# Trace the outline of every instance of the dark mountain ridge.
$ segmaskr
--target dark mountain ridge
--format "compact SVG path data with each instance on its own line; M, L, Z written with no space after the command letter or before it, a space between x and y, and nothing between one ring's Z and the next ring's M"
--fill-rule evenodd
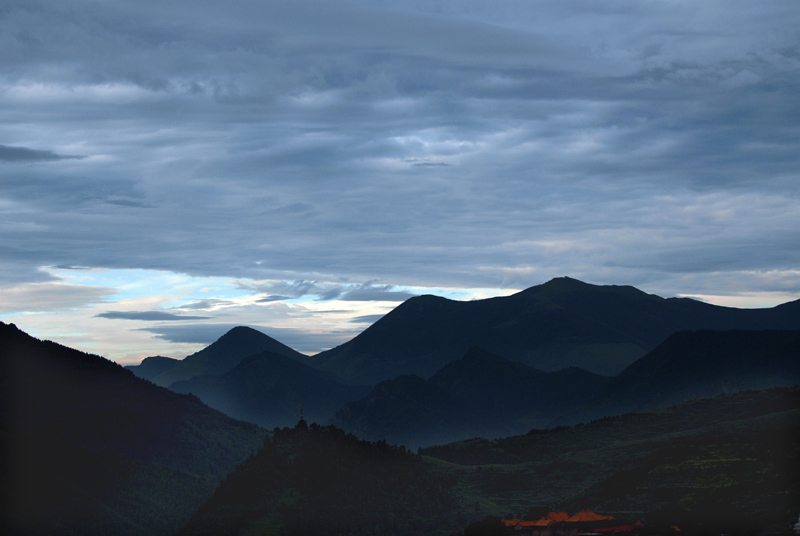
M349 342L316 355L312 360L319 369L333 372L352 382L371 384L403 374L415 374L427 379L448 363L461 357L472 346L478 346L494 353L544 371L552 371L571 366L608 376L615 375L677 331L703 329L800 329L800 300L769 309L739 309L716 306L685 298L663 298L648 294L629 286L595 286L569 278L558 278L513 295L468 302L460 302L434 296L420 296L407 300Z
M603 417L665 406L723 393L777 386L800 384L800 331L712 331L678 332L613 378L603 377L574 367L546 373L473 347L462 359L449 363L426 382L419 377L412 391L407 389L408 382L385 381L362 400L346 404L332 419L334 424L369 440L390 439L412 446L423 446L479 436L490 438L518 434L533 428L544 428L589 421Z
M37 340L10 324L0 323L0 424L3 430L0 475L0 526L8 534L172 534L214 489L217 482L264 442L265 431L252 424L238 422L202 404L197 398L177 394L138 378L114 362L50 342Z
M723 331L700 330L675 333L655 349L631 365L601 388L586 405L574 413L562 415L559 424L591 420L600 417L667 406L690 400L745 390L800 384L800 331L745 331L741 330Z

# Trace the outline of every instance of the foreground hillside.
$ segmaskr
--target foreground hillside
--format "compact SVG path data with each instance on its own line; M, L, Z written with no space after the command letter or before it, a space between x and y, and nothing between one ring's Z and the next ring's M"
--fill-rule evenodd
M626 286L596 286L568 278L559 278L510 296L467 302L454 301L434 296L410 298L349 342L315 356L312 360L318 368L337 374L354 383L373 384L405 374L414 374L426 379L451 361L461 358L471 346L477 346L513 361L519 361L539 370L550 371L573 366L601 375L614 376L676 332L684 330L731 330L800 329L800 300L768 309L740 309L721 307L685 298L666 299Z
M788 526L800 512L800 386L743 392L698 400L674 406L598 420L584 425L532 431L525 435L495 440L477 439L423 449L422 454L459 481L458 489L462 502L479 504L480 515L522 517L532 505L554 510L594 509L623 517L681 526L685 533L708 534L757 534L770 525Z
M303 420L295 427L278 430L257 454L249 459L223 482L212 497L200 508L180 534L184 535L305 534L349 535L368 534L395 535L438 533L453 522L452 513L458 508L445 480L416 455L385 443L367 443L334 427L307 426Z
M0 501L0 520L5 534L172 534L213 491L220 479L262 444L266 433L257 426L233 420L190 396L179 395L135 377L132 373L106 359L33 338L9 324L0 323L0 422L3 432Z
M518 518L535 511L576 511L588 509L614 515L617 519L642 520L647 528L680 526L684 534L759 534L771 526L789 526L800 512L800 386L723 395L667 408L604 419L580 426L532 431L527 435L495 440L477 439L421 450L422 458L382 442L368 444L334 427L307 426L303 421L293 428L280 429L264 447L231 474L181 531L180 535L207 534L240 535L253 534L387 534L392 535L453 534L488 515Z

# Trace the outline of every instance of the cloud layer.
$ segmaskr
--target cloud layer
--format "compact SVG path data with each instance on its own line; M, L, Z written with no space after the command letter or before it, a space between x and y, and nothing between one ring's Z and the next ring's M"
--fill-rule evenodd
M0 85L2 122L0 128L0 282L7 296L42 296L33 285L56 285L42 267L77 266L115 270L140 269L237 280L264 309L303 298L335 302L397 302L414 294L409 288L523 288L563 274L598 283L632 284L659 294L800 296L800 104L800 12L795 1L619 2L454 1L368 2L361 0L109 2L6 1L0 12ZM64 310L110 297L114 290L58 287L59 294L38 310ZM112 318L172 322L166 316L142 317L145 308ZM373 310L352 310L353 318L383 314ZM3 303L7 314L31 310ZM108 322L114 309L92 312Z

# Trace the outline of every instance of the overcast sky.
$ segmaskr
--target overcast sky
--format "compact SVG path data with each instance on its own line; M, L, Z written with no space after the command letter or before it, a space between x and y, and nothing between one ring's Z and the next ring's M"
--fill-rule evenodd
M511 293L565 274L594 284L627 284L664 297L687 295L730 306L769 306L800 298L800 9L798 1L708 1L358 0L226 1L0 0L0 318L34 334L128 363L154 353L184 358L237 324L251 325L308 354L344 342L409 296L428 292L466 300Z

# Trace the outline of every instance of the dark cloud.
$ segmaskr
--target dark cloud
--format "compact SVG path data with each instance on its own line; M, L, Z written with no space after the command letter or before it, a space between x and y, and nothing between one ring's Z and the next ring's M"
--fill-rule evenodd
M53 312L79 310L89 305L105 301L116 293L116 289L105 287L70 284L56 280L44 280L42 281L21 283L16 281L12 284L0 286L0 314L6 314L24 312Z
M447 167L451 164L449 164L442 162L417 162L412 164L414 165L412 166L419 167L435 167L439 166L443 167Z
M275 282L264 285L242 282L239 287L270 294L257 300L260 304L299 298L306 296L315 296L317 301L329 301L338 299L345 301L403 301L415 295L404 291L395 289L394 285L376 285L369 281L360 285L351 285L321 282L301 281L293 282ZM270 292L282 292L279 294L272 294Z
M97 317L111 319L120 319L150 321L181 321L205 319L209 317L197 316L179 315L161 311L142 311L138 312L130 311L111 311L94 315Z
M216 307L233 305L233 302L228 300L212 299L207 299L205 300L201 300L184 304L179 307L175 307L175 309L187 310L207 310Z
M344 290L340 287L336 287L322 292L318 294L319 298L318 299L322 301L328 301L333 300L339 298L342 294Z
M257 302L260 303L268 303L278 301L283 301L288 300L293 298L289 296L273 295L271 295L264 298L258 299Z
M53 161L68 159L78 159L85 158L85 156L71 155L64 155L58 154L52 151L44 150L38 150L22 147L0 145L0 161L4 162L21 163L30 162Z
M381 314L375 314L373 315L365 315L354 317L350 322L357 323L367 324L371 325L381 319L385 315Z
M401 302L415 296L415 294L394 290L394 285L374 285L370 283L365 283L357 288L344 293L338 298L344 301L388 301Z
M146 328L141 328L138 330L153 333L156 337L170 342L177 343L203 344L207 345L213 343L228 331L237 326L233 325L213 324L191 324L187 325L175 325L161 326Z

